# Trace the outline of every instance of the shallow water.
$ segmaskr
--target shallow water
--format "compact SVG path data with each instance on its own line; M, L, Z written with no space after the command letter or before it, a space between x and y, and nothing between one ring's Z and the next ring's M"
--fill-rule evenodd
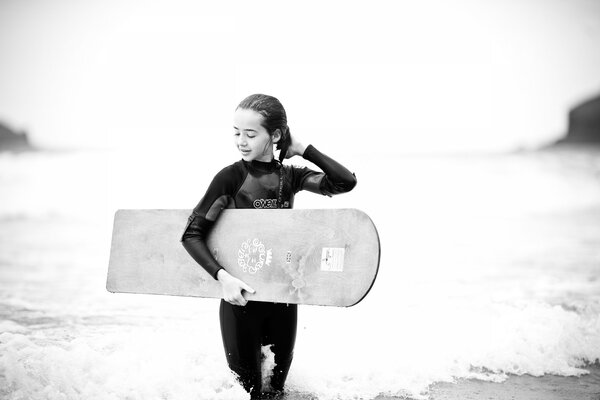
M440 383L433 385L429 393L431 400L451 400L455 399L468 400L490 399L499 400L510 400L514 399L525 400L535 400L539 399L550 400L574 399L581 400L597 400L600 396L600 367L596 365L586 368L591 372L580 377L553 375L546 375L539 377L528 375L512 375L506 380L500 383L478 380L461 380L451 383Z
M374 398L380 394L424 398L435 393L436 385L461 379L478 379L502 383L508 376L533 375L579 376L587 372L586 363L600 359L600 152L592 150L568 150L487 156L404 157L358 156L341 160L357 173L359 185L349 194L329 199L307 193L298 194L296 208L353 207L366 211L377 225L383 249L379 276L366 300L349 309L301 306L295 357L288 380L289 388L325 399ZM0 395L12 399L191 399L242 399L247 397L226 368L219 331L216 300L137 295L109 294L105 289L112 216L116 208L192 208L204 191L189 189L189 176L152 162L154 154L127 154L138 162L128 167L117 153L85 153L0 154ZM206 187L213 171L199 173L197 187Z

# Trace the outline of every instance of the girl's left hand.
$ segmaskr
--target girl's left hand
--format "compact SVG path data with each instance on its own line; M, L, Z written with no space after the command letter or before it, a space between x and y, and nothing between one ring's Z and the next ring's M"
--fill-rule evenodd
M288 159L296 155L302 156L306 150L306 146L305 146L292 136L290 134L290 138L291 142L289 147L288 148L285 158Z

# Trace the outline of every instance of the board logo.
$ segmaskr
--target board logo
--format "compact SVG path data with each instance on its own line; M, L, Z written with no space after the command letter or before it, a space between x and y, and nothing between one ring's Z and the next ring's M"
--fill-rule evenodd
M266 249L263 243L258 239L256 238L252 240L248 239L242 243L240 248L238 251L238 264L242 269L246 273L254 274L265 266L269 266L272 260L272 249Z

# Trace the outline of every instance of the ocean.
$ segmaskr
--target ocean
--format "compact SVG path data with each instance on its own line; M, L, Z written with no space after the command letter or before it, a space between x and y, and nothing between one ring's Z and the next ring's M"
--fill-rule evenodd
M550 150L496 154L431 155L346 155L341 161L357 174L358 184L352 193L330 198L299 192L295 208L357 207L370 215L379 231L382 249L379 275L370 293L360 304L349 308L300 306L297 342L287 385L299 398L354 399L551 398L552 391L560 398L600 398L600 149L566 148ZM248 399L226 366L218 324L218 300L148 295L110 294L105 288L113 213L118 208L193 208L214 174L236 158L193 171L168 168L152 154L119 154L109 151L38 152L0 155L0 398L8 399Z

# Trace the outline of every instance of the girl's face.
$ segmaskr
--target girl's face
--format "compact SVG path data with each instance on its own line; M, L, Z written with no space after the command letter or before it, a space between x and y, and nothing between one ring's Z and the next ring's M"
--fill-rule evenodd
M245 161L250 161L255 160L260 161L269 162L274 158L273 147L273 138L261 124L263 120L263 116L253 110L243 109L236 109L234 116L234 138L235 144Z

